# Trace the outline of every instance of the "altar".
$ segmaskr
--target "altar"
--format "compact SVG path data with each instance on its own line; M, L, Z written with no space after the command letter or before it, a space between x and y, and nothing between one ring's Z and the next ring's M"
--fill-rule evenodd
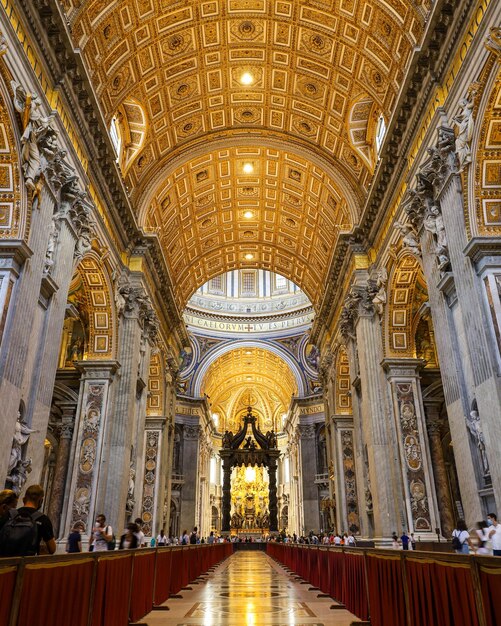
M257 426L251 407L248 407L242 426L236 434L226 431L223 436L223 447L219 453L223 462L223 501L222 532L243 533L257 532L264 535L269 531L274 532L278 530L276 473L277 473L277 461L280 454L277 445L277 435L272 431L263 434ZM250 425L253 436L246 436Z

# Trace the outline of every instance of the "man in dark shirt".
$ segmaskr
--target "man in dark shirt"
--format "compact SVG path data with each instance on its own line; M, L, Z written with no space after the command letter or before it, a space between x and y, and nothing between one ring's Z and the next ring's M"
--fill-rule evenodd
M36 521L38 532L36 547L36 554L40 554L40 544L43 539L46 549L49 554L54 554L56 550L56 544L52 524L50 520L46 515L42 514ZM22 516L32 515L41 508L44 497L44 489L39 485L32 485L27 490L23 499L24 506L19 508L18 511Z
M407 550L409 549L409 545L410 539L406 532L407 531L404 531L400 539L402 544L402 548L403 550Z

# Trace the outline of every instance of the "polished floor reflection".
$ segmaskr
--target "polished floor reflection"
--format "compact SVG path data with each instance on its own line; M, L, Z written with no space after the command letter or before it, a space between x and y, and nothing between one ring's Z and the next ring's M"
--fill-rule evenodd
M182 598L169 600L166 604L170 607L170 611L154 611L142 620L150 626L280 626L347 626L358 621L352 614L343 609L331 610L333 602L330 598L317 598L318 591L308 591L311 585L299 583L263 552L237 552L222 564L202 582L192 586L193 591L182 591Z

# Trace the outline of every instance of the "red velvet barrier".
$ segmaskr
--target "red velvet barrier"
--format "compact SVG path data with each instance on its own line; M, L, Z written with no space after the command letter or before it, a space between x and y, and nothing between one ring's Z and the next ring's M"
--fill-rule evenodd
M98 568L93 605L92 626L128 626L129 600L131 588L133 553L123 555L103 556L98 558ZM59 626L65 622L60 622Z
M343 585L342 601L348 610L363 620L367 620L369 612L368 609L368 603L365 574L365 568L364 555L350 552L344 552L344 562Z
M322 593L329 594L330 590L330 573L328 559L329 553L327 548L322 548L318 550L319 564L319 582L318 586L322 592Z
M168 599L170 592L170 578L171 574L172 552L171 548L160 548L157 552L157 557L155 573L155 583L154 604L158 606L164 603Z
M501 624L501 561L500 567L496 568L485 566L480 566L479 570L485 617L487 626L497 626Z
M464 563L449 563L432 560L422 560L407 558L406 565L412 626L467 626L478 626L478 622L470 566L466 559Z
M170 579L170 594L177 594L181 589L184 586L183 581L182 571L183 557L183 549L180 547L171 548L172 552L171 574Z
M90 558L74 562L57 561L52 563L48 561L27 564L24 571L21 594L21 598L27 600L20 603L17 626L60 626L65 623L74 626L87 626L94 560Z
M400 556L372 555L368 554L367 563L368 588L371 622L372 626L404 626L406 622L406 615L404 591L402 564Z
M0 625L3 626L8 624L11 610L17 575L17 565L7 566L0 569Z
M135 553L134 555L132 581L132 589L130 605L130 620L134 622L140 619L152 610L153 604L153 592L155 577L155 563L156 555L154 551L143 550Z
M330 590L329 592L330 596L339 602L342 602L343 592L344 560L345 561L343 552L339 549L329 548L328 559L330 575Z

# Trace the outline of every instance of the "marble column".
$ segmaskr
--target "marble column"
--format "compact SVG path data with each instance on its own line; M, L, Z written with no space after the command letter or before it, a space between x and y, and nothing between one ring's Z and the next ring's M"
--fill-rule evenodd
M107 507L100 503L97 498L103 463L105 456L103 452L105 441L105 434L110 425L109 407L111 386L119 364L115 361L90 361L78 361L78 368L82 372L73 446L70 462L71 470L70 487L65 494L64 516L65 520L64 531L59 535L66 535L77 521L82 523L88 532L97 513L104 513L111 523Z
M440 407L442 401L425 400L424 404L427 420L431 459L433 469L442 533L443 537L450 537L455 526L454 521L453 509L448 481L447 471L442 446L442 431L443 421L440 416Z
M222 532L230 532L231 516L231 475L232 467L230 463L230 459L224 456L223 461L223 476L222 499Z
M69 485L67 484L69 463L75 420L76 403L68 402L59 402L58 405L62 411L62 423L54 473L52 487L51 499L48 511L48 515L52 522L54 531L56 537L63 536L58 532L63 529L61 525L61 519L65 493Z
M424 364L420 359L403 358L401 359L385 359L383 363L392 395L400 455L400 464L405 495L407 524L405 530L416 533L423 539L428 535L430 539L435 538L439 520L434 487L433 473L428 446L426 427L422 403L419 371Z
M269 474L269 504L270 526L270 532L276 532L279 530L278 525L278 517L277 494L277 465L276 460L271 460L268 468Z

